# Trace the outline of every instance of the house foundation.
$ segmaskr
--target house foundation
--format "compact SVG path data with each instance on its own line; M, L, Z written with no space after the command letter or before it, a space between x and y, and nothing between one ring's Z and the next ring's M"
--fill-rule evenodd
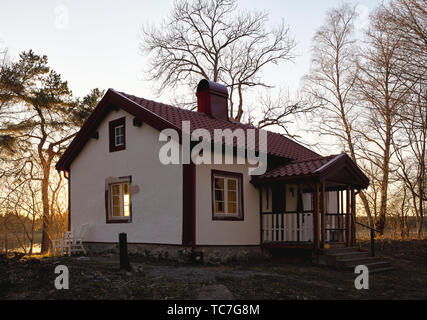
M237 262L242 262L269 258L270 254L259 246L197 246L194 251L189 247L175 245L128 243L128 253L131 255L138 255L144 257L153 259L177 261L182 263L191 262L196 257L204 264L223 264ZM118 254L119 250L118 243L84 242L85 248L92 254L102 254L109 253Z

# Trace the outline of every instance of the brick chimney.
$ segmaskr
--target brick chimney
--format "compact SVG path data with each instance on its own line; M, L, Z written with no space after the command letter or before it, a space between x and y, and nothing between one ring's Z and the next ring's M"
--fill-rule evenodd
M215 82L203 79L199 82L196 95L197 99L198 112L204 113L214 118L224 120L229 120L228 113L228 92L226 86L220 84Z

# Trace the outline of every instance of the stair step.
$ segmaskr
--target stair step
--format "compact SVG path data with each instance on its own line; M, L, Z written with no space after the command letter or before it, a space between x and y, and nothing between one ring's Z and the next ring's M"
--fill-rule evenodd
M358 258L362 258L369 257L369 253L367 252L363 252L357 251L355 252L345 252L330 254L327 256L333 257L337 260L347 259Z
M378 272L379 270L388 268L392 268L392 267L389 261L381 260L377 261L368 263L361 263L349 264L345 266L346 268L353 269L358 265L364 265L368 267L369 272Z
M349 258L336 260L335 263L338 266L347 266L366 265L381 262L381 260L379 258L367 256L365 257Z
M355 246L353 247L349 247L335 248L325 249L321 250L321 253L328 255L331 255L339 253L359 252L360 252L360 248Z
M393 270L395 269L391 266L387 267L379 268L371 270L370 271L371 274L374 273L384 272Z

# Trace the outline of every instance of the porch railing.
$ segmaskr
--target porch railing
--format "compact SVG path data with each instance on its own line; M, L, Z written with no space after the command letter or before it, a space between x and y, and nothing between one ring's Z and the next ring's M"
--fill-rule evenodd
M350 217L350 214L344 213L325 213L326 224L325 229L325 237L326 242L343 242L347 239L346 237L350 235L347 234L348 230L348 222L350 222L346 220Z
M313 211L303 211L299 212L295 211L287 211L285 212L276 213L270 212L262 212L262 236L263 242L313 242Z
M262 242L313 242L314 236L313 211L308 210L297 212L298 211L273 212L262 212ZM344 242L349 235L348 232L348 226L350 214L344 213L325 213L325 242ZM318 233L321 237L321 232ZM320 220L318 225L320 226Z

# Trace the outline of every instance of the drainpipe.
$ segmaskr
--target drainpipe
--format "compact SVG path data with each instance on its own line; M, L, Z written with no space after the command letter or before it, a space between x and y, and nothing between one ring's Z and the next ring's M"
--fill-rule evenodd
M68 181L68 225L67 227L68 231L71 231L71 187L70 172L68 168L68 171L63 171L65 179Z

